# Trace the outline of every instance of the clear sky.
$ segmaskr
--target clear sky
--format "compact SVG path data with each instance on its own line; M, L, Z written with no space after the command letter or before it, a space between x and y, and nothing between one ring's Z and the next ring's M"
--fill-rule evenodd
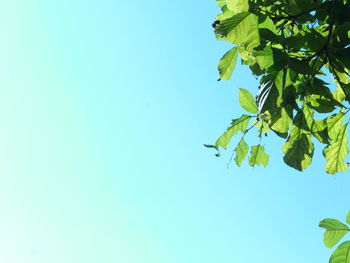
M215 1L173 1L48 0L0 0L0 200L0 263L182 263L275 262L294 263L327 262L331 251L322 245L322 232L317 223L325 217L344 218L350 206L349 195L350 178L348 172L334 176L324 174L320 145L316 146L315 161L305 173L298 172L282 164L281 141L270 135L263 142L271 156L268 168L252 168L245 163L241 168L226 165L232 150L223 153L221 158L215 158L214 151L203 147L203 143L213 143L235 117L243 113L238 104L237 95L238 87L256 91L257 82L245 68L238 67L230 82L218 82L217 62L230 45L215 40L211 25L218 11ZM251 145L258 139L252 136Z

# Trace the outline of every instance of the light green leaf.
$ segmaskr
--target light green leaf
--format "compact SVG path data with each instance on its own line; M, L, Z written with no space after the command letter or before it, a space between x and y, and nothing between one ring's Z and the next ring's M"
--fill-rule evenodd
M237 59L238 51L237 47L234 47L226 53L221 59L219 63L218 68L220 75L220 80L229 80L235 67Z
M280 133L284 133L288 131L292 120L285 107L280 107L275 110L271 120L271 129Z
M283 146L282 150L285 154L284 158L284 162L288 165L300 171L304 170L311 164L313 156L314 150L314 146L311 139L311 134L309 131L309 127L304 115L302 111L300 111L293 120L293 124L291 128L289 137Z
M336 249L332 254L330 259L329 262L330 263L350 263L350 241L345 241L347 242L344 242L338 247Z
M318 139L321 143L325 143L328 144L329 140L326 128L327 128L326 123L324 120L315 120L314 118L314 114L313 110L306 105L305 105L303 109L304 117L305 120L309 129L314 137Z
M249 9L249 5L248 0L226 0L226 1L228 8L236 13L247 12Z
M235 159L234 159L236 164L239 166L241 166L242 163L246 157L246 156L248 153L249 147L246 143L243 138L242 138L235 149L236 155Z
M242 108L251 113L256 113L258 112L258 108L256 104L255 100L253 96L249 91L242 88L240 88L239 91L239 102Z
M217 3L220 8L221 8L226 5L226 0L216 0Z
M343 112L337 112L339 113L329 116L326 120L327 128L330 140L331 139L337 139L340 129L341 128L345 117L345 113Z
M253 146L251 147L251 151L249 159L249 163L253 168L255 165L259 165L258 166L262 164L266 167L268 163L269 157L270 155L265 153L265 151L264 146L260 145Z
M327 173L332 174L345 171L348 169L349 164L345 163L344 160L348 153L348 143L346 134L347 128L347 124L343 126L337 131L333 131L333 136L334 136L330 142L330 143L323 151L323 153L326 159L326 165L325 169Z
M324 234L324 243L326 247L330 248L337 244L350 230L347 225L346 225L335 219L330 219L328 218L323 220L319 223L319 227L325 228L327 230Z
M350 210L349 210L346 218L346 221L349 225L350 223Z
M342 103L346 97L345 93L344 93L342 88L338 85L336 89L333 93L333 95L334 99L340 103Z
M240 45L244 45L246 50L251 51L252 49L260 44L260 39L258 27L258 17L251 13L247 12L242 12L244 13L239 13L235 15L231 18L224 20L214 29L216 33L227 37L227 40L234 44Z
M218 147L220 146L224 148L227 148L228 145L232 137L232 136L236 135L238 131L245 132L246 129L250 121L251 117L251 116L246 115L242 115L240 118L232 120L231 126L228 128L226 132L221 135L215 143L216 147Z
M228 9L226 5L222 7L222 13L217 16L216 19L221 21L222 20L228 19L229 18L233 16L234 14L234 12Z
M271 47L267 46L262 50L254 51L253 50L253 54L256 58L256 60L259 65L261 69L266 69L272 65L274 63L273 54Z
M271 31L272 33L277 34L276 26L275 25L271 18L270 19L267 15L264 20L264 21L259 23L259 28L262 29L267 29Z

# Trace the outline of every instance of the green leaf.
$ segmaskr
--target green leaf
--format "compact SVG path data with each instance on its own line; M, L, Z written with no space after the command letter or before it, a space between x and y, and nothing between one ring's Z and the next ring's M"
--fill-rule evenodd
M333 95L334 99L340 103L343 102L346 97L346 94L344 93L342 88L338 85L336 89L333 93Z
M271 115L271 129L280 133L285 133L289 130L289 126L290 126L292 120L290 114L290 110L287 111L287 109L283 107L278 107L280 108L275 109Z
M303 61L295 59L290 59L289 62L289 66L294 72L302 74L314 75L317 74L317 70L315 68L311 67L307 61Z
M324 234L324 243L326 247L330 248L337 244L350 230L347 225L346 225L335 219L330 219L328 218L323 220L319 223L319 227L325 228L327 230Z
M221 59L219 63L218 68L220 75L220 80L229 80L235 67L237 59L238 51L237 47L234 47L228 51Z
M256 60L259 65L261 69L265 69L271 66L274 62L273 57L273 53L271 47L267 46L262 50L254 51L253 50L253 54L256 58Z
M233 16L234 14L234 12L228 9L226 5L225 4L222 8L222 13L217 16L216 19L217 20L221 20L219 21L227 19Z
M226 1L228 8L236 13L247 12L249 9L249 5L248 0L226 0Z
M329 138L333 140L337 138L339 134L340 128L341 128L345 117L345 113L343 112L339 112L336 114L334 114L328 117L327 116L326 122Z
M346 223L350 224L350 211L349 209L346 219Z
M251 113L256 113L258 112L258 108L256 104L255 100L253 96L249 91L242 88L240 88L239 91L239 102L242 108Z
M265 150L263 145L262 147L259 143L259 145L253 146L251 147L251 151L249 159L249 163L253 168L255 165L259 165L263 164L266 167L268 163L269 157L270 155L265 153Z
M232 136L236 135L238 131L245 132L246 129L250 121L251 116L246 115L242 115L240 118L232 120L231 126L228 128L226 132L221 135L218 139L215 144L217 148L220 146L224 148L227 148L228 145L232 137Z
M224 7L226 4L226 0L216 0L217 3L220 8Z
M336 138L333 137L329 145L323 150L323 153L326 159L326 165L325 169L327 173L332 174L345 171L348 168L349 164L344 162L346 155L347 157L348 151L348 143L346 134L347 128L347 124L343 126L337 131ZM334 135L336 131L333 132L333 136L336 135Z
M332 112L335 108L336 104L330 99L320 95L316 94L312 94L307 98L308 104L311 108L315 109L317 112L321 113L325 113Z
M236 155L235 159L234 159L237 166L241 166L242 163L246 157L246 156L248 153L249 147L246 143L243 138L242 138L235 149Z
M288 165L300 171L304 170L311 164L313 156L314 150L314 146L311 140L311 133L310 135L308 124L302 111L300 111L293 120L293 124L291 128L290 135L285 143L282 148L282 150L285 154L284 158L284 162Z
M276 34L277 34L277 30L275 25L272 19L267 16L265 16L259 15L259 29L266 29L270 31L271 33ZM261 18L264 21L260 21ZM277 37L276 35L273 37Z
M258 17L251 13L247 12L242 12L244 13L239 13L235 15L231 18L224 20L215 28L215 32L223 36L226 36L228 41L234 44L240 45L243 44L247 50L251 50L260 44L260 39L258 27Z
M332 254L330 259L329 262L330 263L350 263L350 241L345 241L338 247L336 249Z

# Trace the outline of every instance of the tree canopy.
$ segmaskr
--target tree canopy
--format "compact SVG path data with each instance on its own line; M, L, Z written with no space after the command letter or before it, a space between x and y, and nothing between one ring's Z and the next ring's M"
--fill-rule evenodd
M350 64L350 0L288 0L284 1L266 0L216 0L221 10L213 25L217 39L230 42L234 46L220 59L218 68L221 80L229 80L239 58L242 64L248 66L252 73L261 82L255 95L245 89L239 89L239 103L246 113L233 119L230 126L217 140L215 144L205 146L217 149L227 148L232 138L241 134L234 149L235 153L234 161L239 167L246 158L251 166L268 164L269 156L261 142L263 135L272 132L285 141L282 148L284 163L302 172L311 164L315 150L314 142L318 141L323 147L323 155L326 161L325 171L330 174L346 171L349 165L345 159L349 152L348 147L347 130L349 122L350 82L349 78ZM259 145L248 146L244 136L254 128L258 129Z

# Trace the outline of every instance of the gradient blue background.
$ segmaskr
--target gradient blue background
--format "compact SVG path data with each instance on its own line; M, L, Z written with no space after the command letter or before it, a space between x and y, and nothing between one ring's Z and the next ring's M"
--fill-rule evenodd
M246 68L238 67L231 82L217 82L216 64L229 45L215 40L211 25L218 11L215 1L133 1L89 0L31 1L0 1L0 179L0 261L8 263L78 263L174 263L277 262L292 263L327 262L331 251L322 245L323 231L316 226L323 217L344 218L349 208L349 173L332 176L324 174L320 146L316 148L315 161L306 172L300 173L282 164L281 141L270 135L263 142L271 156L268 168L251 168L246 163L240 168L226 165L232 151L223 152L221 159L214 157L214 151L203 147L203 143L213 143L235 117L242 113L237 101L237 88L246 88L254 91L257 83ZM255 143L256 137L252 136L250 142Z

